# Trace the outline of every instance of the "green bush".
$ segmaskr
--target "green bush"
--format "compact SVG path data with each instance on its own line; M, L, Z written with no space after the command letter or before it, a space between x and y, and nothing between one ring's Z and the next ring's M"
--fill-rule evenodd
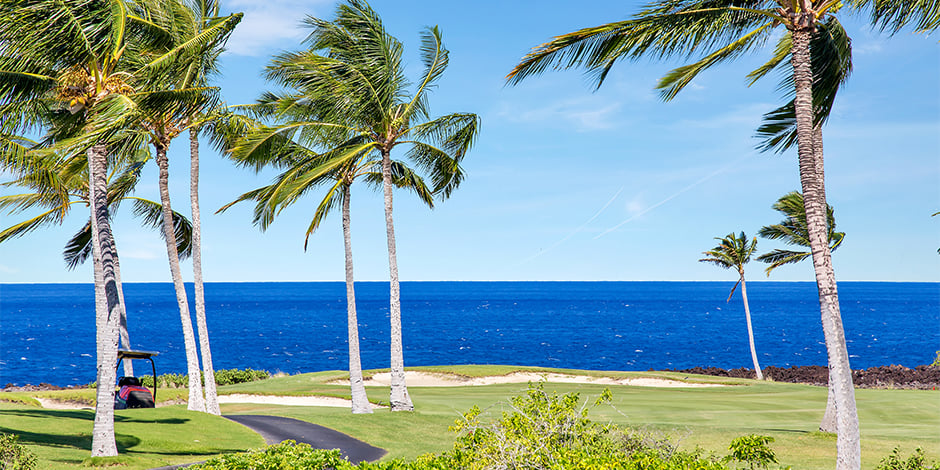
M227 385L257 381L270 378L271 374L267 371L263 370L254 370L245 368L244 370L234 369L221 370L215 371L215 380L218 385Z
M930 463L926 462L926 457L922 449L917 448L911 456L905 461L901 455L899 447L895 447L891 454L882 459L875 470L940 470L940 463L935 461Z
M320 470L325 469L346 470L354 467L346 460L342 458L339 450L325 450L313 449L310 445L288 440L252 452L227 455L188 467L193 470L253 470L257 469L296 470Z
M729 449L732 453L724 459L726 461L733 461L746 463L750 469L766 469L770 463L777 463L774 452L766 445L774 441L773 437L756 435L749 435L736 438L731 442Z
M940 350L939 350L937 351L936 352L936 356L932 364L930 365L940 367Z
M581 404L578 393L571 393L561 396L546 393L541 383L532 387L523 395L512 398L509 405L511 411L503 412L499 420L484 424L480 419L482 411L475 406L451 427L459 436L451 453L453 468L479 469L498 468L514 469L521 468L537 470L650 469L666 470L684 469L716 470L726 468L714 459L704 458L700 452L681 452L666 439L658 439L647 433L620 429L613 425L603 425L587 419L588 406ZM597 406L610 400L610 390L606 390L593 404Z
M242 370L236 369L227 369L214 371L216 385L226 385L256 381L269 378L271 375L268 371L247 369ZM158 375L159 384L159 388L183 388L188 387L189 383L188 374L169 373ZM153 388L153 376L149 375L139 376L143 386Z
M37 458L23 445L17 442L18 436L12 434L0 433L0 470L31 470L35 468L37 463Z

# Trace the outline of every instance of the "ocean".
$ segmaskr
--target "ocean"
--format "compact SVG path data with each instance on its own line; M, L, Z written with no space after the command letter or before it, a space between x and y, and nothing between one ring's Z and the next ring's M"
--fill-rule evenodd
M403 282L401 288L406 366L457 364L505 364L600 370L682 369L701 365L728 368L751 367L743 305L739 293L726 303L732 282ZM342 282L292 283L206 283L206 298L213 359L215 369L249 368L289 373L347 369L345 287ZM95 337L93 286L89 284L0 284L0 386L46 383L63 386L95 381ZM940 347L940 283L841 282L839 288L844 327L853 369L896 364L912 367L931 363ZM826 365L826 357L815 284L761 281L747 283L757 352L762 366ZM124 284L132 348L158 352L157 373L186 372L179 312L171 283ZM358 282L357 291L362 368L389 367L388 283Z

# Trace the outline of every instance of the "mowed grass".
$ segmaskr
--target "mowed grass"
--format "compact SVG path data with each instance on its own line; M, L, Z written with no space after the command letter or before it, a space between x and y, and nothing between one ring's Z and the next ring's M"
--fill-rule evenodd
M613 403L591 408L591 418L672 437L686 450L698 447L723 456L732 438L753 433L775 437L774 447L781 465L802 469L830 469L835 461L835 436L815 432L825 407L826 389L821 387L727 379L658 372L603 372L497 366L457 366L408 369L470 377L507 374L516 371L616 377L651 377L730 384L724 387L696 388L665 388L549 383L544 386L547 391L579 393L585 403L591 402L607 387L613 392ZM381 409L370 415L351 415L346 408L310 407L246 404L224 404L222 414L266 414L291 417L333 428L390 451L386 458L411 458L424 453L450 450L455 436L448 428L475 404L493 418L500 415L510 397L525 392L526 383L483 386L449 387L408 387L417 410L412 413L393 413ZM204 459L213 454L257 448L264 442L246 428L221 418L187 411L180 405L148 410L117 411L116 429L125 469L140 469ZM940 392L907 390L856 390L862 433L863 468L872 468L897 445L906 456L919 446L933 459L940 459ZM40 468L79 468L89 453L93 415L91 411L44 410L29 405L0 402L0 432L13 432L41 458ZM319 395L349 397L348 386L328 383L346 378L345 373L333 371L274 378L258 382L221 387L220 393L249 393L275 395ZM371 401L388 404L388 387L366 387ZM185 389L162 394L167 398L185 397ZM47 397L59 392L44 392Z

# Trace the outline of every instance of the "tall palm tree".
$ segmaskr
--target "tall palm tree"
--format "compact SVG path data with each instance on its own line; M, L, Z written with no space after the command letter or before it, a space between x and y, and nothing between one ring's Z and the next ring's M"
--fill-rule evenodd
M360 356L358 324L356 307L351 236L350 197L352 184L361 177L373 186L379 186L382 180L381 161L372 153L367 151L332 171L323 174L322 167L338 155L330 152L319 154L306 146L302 135L301 142L282 141L275 152L266 151L264 155L240 155L241 161L249 159L259 165L266 156L271 157L268 165L285 169L272 184L243 194L237 200L222 207L220 213L238 202L251 200L256 201L253 222L263 230L267 228L279 212L300 199L305 193L319 187L325 187L325 195L315 210L313 218L307 229L304 246L305 251L310 235L319 228L323 220L337 205L341 206L345 254L345 274L347 306L349 369L352 404L351 411L356 414L373 412L364 388ZM433 207L433 196L420 177L400 162L393 162L394 182L398 187L412 189L428 206ZM268 117L281 121L296 122L309 121L312 116L306 115L305 109L288 105L283 107L277 105L263 107L269 111L277 110ZM297 94L303 94L304 90L299 88Z
M756 251L757 242L756 238L748 242L747 236L742 231L739 236L731 233L723 238L717 238L719 245L703 253L706 257L698 261L714 264L724 269L735 269L740 277L733 287L726 301L730 301L739 284L744 304L751 356L757 379L763 381L763 375L759 364L755 346L751 318L747 296L744 266L749 262L752 255Z
M533 50L508 74L509 83L516 83L549 67L563 68L585 67L600 85L616 61L644 57L692 56L705 51L700 60L673 70L663 77L658 85L664 99L671 99L705 69L737 57L767 41L777 26L783 26L787 32L778 43L775 58L788 55L780 53L782 47L789 51L794 97L794 116L796 123L799 168L819 297L821 314L838 414L837 469L860 469L860 439L851 373L838 301L838 294L826 237L824 174L820 139L816 135L817 114L814 106L812 54L811 43L831 22L842 3L834 0L801 0L797 1L769 0L661 0L650 5L629 20L584 29L557 37ZM762 70L776 68L770 63L752 73L751 77L760 77Z
M764 238L783 241L787 244L809 248L809 240L802 195L797 190L782 196L772 207L786 216L784 220L778 224L762 227L757 234ZM775 249L770 252L759 256L755 259L770 264L765 270L768 277L772 270L782 265L796 263L812 255L809 251L799 251ZM835 392L832 385L834 381L830 376L827 397L827 407L819 427L822 432L837 432ZM831 205L827 205L827 218L828 236L831 252L840 246L845 236L844 232L835 232L835 225L834 212Z
M386 32L379 16L363 0L350 0L339 4L333 21L307 17L303 23L312 30L306 40L308 50L277 55L267 73L269 79L293 86L302 79L305 93L300 95L269 93L264 101L303 107L316 119L271 127L252 134L232 150L233 156L260 154L259 149L278 139L299 134L309 135L331 149L328 153L336 157L324 163L320 171L311 173L308 178L332 171L359 157L365 151L381 156L390 278L391 384L390 402L392 411L413 410L405 382L401 322L400 292L392 208L393 164L390 153L400 145L408 146L406 157L419 171L426 172L435 194L447 198L464 178L460 163L473 144L480 121L475 114L457 113L435 118L429 116L428 94L448 65L448 51L443 47L440 30L434 26L422 32L421 56L425 69L412 93L401 60L403 45Z
M112 105L133 92L131 75L126 71L122 59L130 32L142 46L155 38L153 28L128 16L128 5L123 0L95 0L73 1L26 0L0 3L0 112L4 133L21 134L47 126L50 115L72 115L73 131L91 138L72 150L87 153L89 169L89 203L91 210L96 292L97 374L96 416L92 439L92 456L117 456L114 432L113 403L120 303L115 280L118 262L115 252L106 198L108 143L107 119L96 119Z
M177 82L177 87L184 88L205 86L211 76L218 72L217 61L229 36L242 18L242 13L220 16L220 2L216 0L191 0L180 5L173 18L174 43L181 44L202 41L199 37L212 37L211 41L196 53L188 55L185 61L181 61L182 69ZM201 217L198 193L199 183L199 147L198 136L204 121L204 113L199 113L185 118L189 125L190 161L190 198L193 226L193 248L192 253L194 288L194 303L203 371L206 405L206 411L212 414L220 415L207 323L201 253Z
M171 274L179 308L186 353L189 387L188 409L220 414L215 388L214 371L211 362L205 316L204 303L200 301L201 315L197 315L200 327L206 390L204 395L197 348L187 296L183 282L173 227L168 214L172 211L168 185L169 173L168 151L173 139L186 129L196 125L194 119L204 110L213 105L217 94L217 89L202 86L206 68L205 59L214 60L228 36L241 19L241 13L219 18L207 18L212 10L202 10L206 4L172 2L139 4L134 13L169 32L171 41L162 48L146 51L156 57L140 70L146 89L139 100L125 110L128 121L138 123L154 147L159 176L158 184L164 215L164 235ZM201 268L201 257L194 251L194 265ZM194 208L194 223L198 218L198 208ZM198 288L202 295L201 271Z
M138 92L137 88L167 73L178 58L193 48L179 47L162 55L153 56L150 51L163 50L169 33L153 22L131 13L135 5L127 0L25 0L0 4L0 135L23 135L38 128L51 131L49 153L87 153L89 169L89 198L92 215L92 255L95 266L98 385L95 425L92 438L92 457L117 455L114 433L113 399L117 353L120 298L116 286L117 258L115 253L107 203L107 169L109 157L118 159L140 147L135 135L127 135L127 129L137 127L140 120L134 109L143 104L145 108L165 107L177 100L185 110L185 99L173 93ZM172 0L153 0L150 5Z

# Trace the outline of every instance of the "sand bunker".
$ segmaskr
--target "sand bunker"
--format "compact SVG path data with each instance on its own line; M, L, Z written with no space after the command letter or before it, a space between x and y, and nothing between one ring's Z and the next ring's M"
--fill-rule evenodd
M500 376L470 377L414 371L406 371L406 384L410 387L450 387L543 382L654 387L675 388L723 387L723 384L699 383L691 383L666 379L645 377L616 379L607 377L595 377L549 373L518 372ZM351 401L343 398L318 396L282 396L238 394L218 395L219 403L242 403L296 406L351 407ZM40 398L36 398L45 409L93 409L87 405ZM379 373L364 381L365 386L382 386L386 387L390 385L390 373ZM348 379L329 383L336 385L348 385ZM380 405L372 404L373 409L385 408Z
M237 394L231 394L227 395L218 395L219 403L241 403L264 404L270 404L292 406L312 406L335 407L342 407L347 408L351 407L351 400L335 397L313 396L279 396L259 395ZM372 404L373 409L384 408L380 405Z
M674 388L679 387L720 387L725 385L702 383L690 383L673 380L654 378L631 378L617 379L606 377L595 377L548 373L517 372L501 376L471 377L464 377L447 374L438 374L415 371L406 371L406 384L410 387L446 387L486 385L516 383L542 382L612 385L621 385ZM364 381L366 386L390 386L390 373L379 373ZM337 384L347 384L347 381L331 382Z

